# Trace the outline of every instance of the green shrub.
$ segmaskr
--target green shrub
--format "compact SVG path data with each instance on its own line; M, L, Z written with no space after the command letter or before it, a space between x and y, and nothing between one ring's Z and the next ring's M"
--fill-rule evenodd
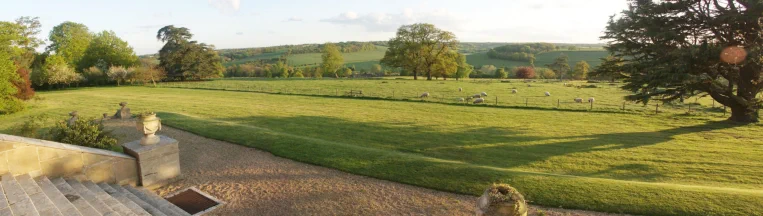
M46 138L42 135L46 134L42 130L45 126L45 124L49 117L45 115L37 115L35 116L31 116L23 123L14 127L12 130L12 132L14 135L33 138L42 139Z
M14 97L6 97L4 98L0 97L0 114L9 114L18 112L24 110L26 107L23 101L20 100Z
M93 118L80 118L71 126L67 125L66 121L59 121L51 131L51 138L55 141L70 144L88 147L110 150L117 144L117 140L111 135L111 131L104 130L104 126Z

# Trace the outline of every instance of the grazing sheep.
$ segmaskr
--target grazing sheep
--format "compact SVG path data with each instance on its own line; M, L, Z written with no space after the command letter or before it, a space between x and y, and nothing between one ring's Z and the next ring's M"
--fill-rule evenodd
M465 98L459 98L458 101L460 102L464 102L465 100Z
M512 93L514 94L518 93L517 89L512 89Z
M481 92L480 94L483 96L488 96L486 92Z
M474 100L473 103L474 104L479 104L484 102L484 99L482 98L478 98Z
M582 103L583 101L583 99L581 98L576 98L573 100L577 103Z
M550 96L552 95L548 92L545 92L545 96Z
M428 97L430 94L427 92L423 93L420 97L421 98Z
M591 103L595 102L595 98L594 97L590 97L588 100L589 103Z
M470 97L474 98L480 98L483 96L480 94L476 94Z
M462 92L462 88L460 86L458 89L459 92Z

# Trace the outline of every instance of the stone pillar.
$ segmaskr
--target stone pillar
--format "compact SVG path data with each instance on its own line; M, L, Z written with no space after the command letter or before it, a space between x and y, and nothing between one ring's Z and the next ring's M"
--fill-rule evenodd
M142 186L152 188L161 186L179 177L180 173L179 150L177 140L162 135L158 135L160 139L157 144L147 145L141 145L139 140L123 144L125 153L136 158L138 163L138 171L139 181Z

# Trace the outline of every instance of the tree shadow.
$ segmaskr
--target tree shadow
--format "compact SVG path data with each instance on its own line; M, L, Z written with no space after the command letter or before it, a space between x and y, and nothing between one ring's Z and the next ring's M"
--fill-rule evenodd
M604 151L628 149L658 144L673 140L676 136L735 127L739 125L722 122L708 122L704 124L684 127L678 127L659 131L612 133L575 136L532 136L533 132L520 128L488 127L453 127L443 128L436 125L423 125L412 122L385 123L379 122L361 122L322 116L298 116L284 117L262 116L250 116L235 118L219 118L212 121L234 122L236 126L229 127L244 133L248 130L267 130L296 137L307 142L318 140L337 145L326 145L326 149L346 146L396 151L445 160L499 168L531 167L540 164L540 169L558 173L586 176L604 176L621 179L654 179L663 177L664 173L636 161L621 161L628 164L608 165L606 160L599 161L593 156L586 155L582 158L567 157L562 160L550 160L555 157ZM574 170L568 168L576 165L560 163L581 163L583 167L587 163L596 163L600 167L609 167L604 170L597 168ZM185 116L173 114L160 114L164 116L170 115L194 121Z

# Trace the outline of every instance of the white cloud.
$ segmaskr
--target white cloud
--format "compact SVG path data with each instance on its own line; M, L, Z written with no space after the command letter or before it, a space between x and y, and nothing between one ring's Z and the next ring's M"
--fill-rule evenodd
M235 12L239 10L240 6L240 0L208 0L209 5L214 7L218 9L221 13L226 13Z
M360 26L371 32L393 32L402 25L417 23L431 23L445 30L452 31L458 31L462 29L463 19L451 13L445 9L441 9L429 11L416 11L408 8L399 13L378 13L358 14L352 11L343 13L331 18L323 19L320 21L336 24L350 26Z
M303 21L303 19L299 17L293 16L286 20L288 22L299 22Z

